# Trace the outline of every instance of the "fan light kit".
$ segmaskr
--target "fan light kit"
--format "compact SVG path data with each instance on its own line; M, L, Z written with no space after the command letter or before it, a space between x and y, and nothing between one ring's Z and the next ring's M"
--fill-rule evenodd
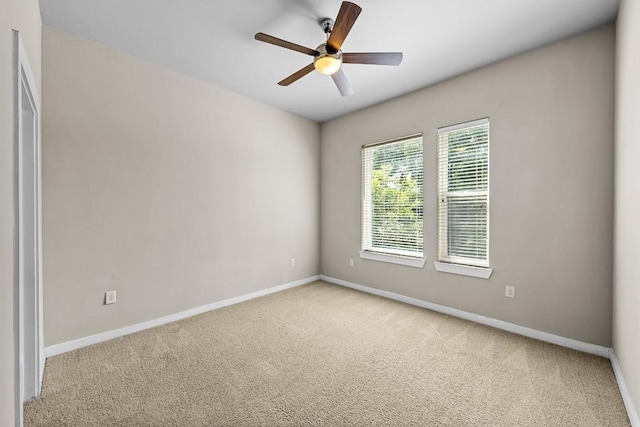
M317 46L316 50L319 54L314 57L314 66L316 70L322 74L328 75L332 75L340 69L342 62L342 52L340 51L332 54L332 53L327 52L325 44Z
M354 92L346 76L342 70L342 63L386 65L399 65L403 57L402 52L352 53L343 53L340 48L362 10L358 5L344 0L342 4L335 22L329 18L322 19L319 23L327 38L326 43L320 44L315 50L259 32L255 35L255 39L264 42L313 56L313 63L299 70L277 84L287 86L316 69L321 74L331 76L342 96L348 96Z

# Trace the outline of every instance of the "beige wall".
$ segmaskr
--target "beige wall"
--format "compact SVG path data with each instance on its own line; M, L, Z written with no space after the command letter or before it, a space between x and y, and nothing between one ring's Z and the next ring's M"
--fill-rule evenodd
M14 215L13 194L13 162L14 92L13 80L15 75L13 67L14 44L12 29L20 30L37 86L40 86L41 26L38 0L0 0L0 426L13 426L15 414L14 375L14 321L13 248Z
M321 271L328 276L377 288L586 342L607 346L611 345L614 84L614 26L609 25L596 30L469 73L414 93L323 124L321 130ZM490 261L494 274L487 280L436 272L433 265L436 255L436 128L483 117L490 117L490 188L491 212ZM359 259L360 244L361 145L424 131L425 157L425 267L420 269ZM516 299L504 298L505 285L516 285ZM357 260L354 268L349 267L349 258Z
M47 71L43 77L43 205L45 346L55 344L164 316L188 309L319 274L319 126L312 122L46 26L43 39L43 64ZM108 306L103 305L104 292L113 289L118 291L118 303ZM296 258L296 267L290 268L290 258Z
M611 345L614 28L608 26L482 69L322 125L320 171L318 126L308 121L51 28L44 27L43 125L45 294L45 346L128 325L320 273L596 344ZM435 143L437 127L487 116L491 118L491 279L483 280L435 272L432 262L436 256ZM425 132L425 181L425 269L418 269L358 259L360 232L360 145L420 131ZM640 390L637 335L632 330L637 320L638 293L632 255L638 252L631 218L638 217L637 195L626 198L626 210L617 213L616 311L615 347L637 407ZM0 196L0 234L0 342L12 344L12 112L11 61L1 61L0 76ZM40 76L40 25L37 2L0 1L0 52L4 58L11 57L11 27L22 29L37 81ZM617 194L637 192L632 158L639 148L632 144L632 97L618 99L619 115ZM13 345L0 349L0 426L13 420ZM621 39L618 93L636 88L637 63L624 54L639 37L629 24L622 24L618 35ZM623 22L638 16L638 7L623 1ZM117 289L118 304L103 306L104 290ZM517 299L504 299L505 284L517 286ZM349 257L357 260L355 268L348 268ZM289 267L289 258L296 257L297 267ZM321 240L316 225L321 222Z
M637 51L640 44L640 2L629 0L622 0L617 23L616 111L616 124L615 225L614 303L614 318L613 339L614 349L622 369L624 379L635 406L636 411L640 411L640 267L638 262L640 253L640 179L640 133L637 128L640 121L640 56Z

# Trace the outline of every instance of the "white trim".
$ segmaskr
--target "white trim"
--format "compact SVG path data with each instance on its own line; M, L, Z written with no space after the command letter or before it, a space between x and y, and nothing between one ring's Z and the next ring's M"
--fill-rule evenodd
M46 357L50 357L126 335L186 318L209 311L235 304L320 280L424 308L517 334L610 359L612 366L632 427L640 427L640 421L632 400L624 381L618 361L613 350L605 347L576 340L532 329L452 308L436 304L378 289L322 275L311 277L202 306L149 321L71 341L46 347L44 350ZM41 375L44 370L44 358L43 356Z
M377 253L369 251L359 251L360 258L370 260L396 264L419 268L423 268L425 263L425 259L406 257L396 255Z
M632 427L640 427L640 420L631 396L626 386L618 360L613 349L609 350L609 357L620 391L630 422Z
M43 347L40 352L40 358L39 362L40 362L39 373L39 377L40 391L43 382L45 365L46 363L46 349Z
M180 320L210 311L289 289L310 283L319 280L320 276L316 275L310 277L281 285L223 300L190 309L144 322L70 341L45 347L46 357L50 357L91 345L127 335L144 330Z
M409 140L423 138L423 132L419 132L413 134L385 140L367 144L362 145L362 149L368 148L395 143L400 142L405 142Z
M438 129L437 151L438 221L438 261L442 262L457 263L485 267L489 267L490 241L490 125L489 117L439 128ZM486 127L487 169L487 177L486 190L457 190L449 188L449 177L447 171L450 165L449 152L449 134L458 130L475 129L481 127ZM484 197L486 210L485 257L481 260L460 256L451 255L450 243L448 238L449 228L449 210L451 201L460 196L469 197L477 197L479 202ZM466 274L463 272L454 274Z
M447 126L441 127L437 129L439 133L449 132L469 127L479 126L482 125L489 124L489 118L488 117L479 119Z
M43 375L44 358L43 335L42 260L42 219L41 208L42 204L41 181L41 103L27 54L19 31L13 29L14 61L14 177L14 183L14 287L15 379L16 406L15 419L16 426L23 426L23 405L25 390L30 390L33 385L33 393L36 397L40 394ZM35 288L30 293L34 297L26 299L23 272L24 261L23 252L24 237L23 210L24 189L23 174L24 149L23 120L23 104L28 102L33 113L33 134L29 142L33 147L34 174L33 179L34 190L28 194L34 198L34 233L33 237L35 280ZM30 361L26 361L30 366L25 366L25 359L24 343L28 340L33 344L35 353ZM24 316L32 314L34 336L26 336ZM33 374L34 383L27 389L24 383L26 368Z
M491 268L479 267L447 263L435 261L434 264L436 270L440 272L450 273L455 274L487 279L491 276L493 270Z
M428 302L414 298L378 289L369 287L322 275L319 276L321 280L401 302L431 310L510 332L561 346L607 358L609 357L609 348L572 339L544 332L475 314L441 305Z
M382 149L384 145L393 145L409 143L419 143L420 153L420 171L424 170L424 140L422 132L408 136L362 146L362 161L361 165L362 169L361 220L361 245L360 258L422 268L424 264L422 250L409 250L391 249L382 244L373 246L372 241L374 232L373 217L373 196L372 191L373 187L373 161L377 150ZM397 259L393 256L406 257L410 260ZM423 196L424 190L421 185L420 192Z

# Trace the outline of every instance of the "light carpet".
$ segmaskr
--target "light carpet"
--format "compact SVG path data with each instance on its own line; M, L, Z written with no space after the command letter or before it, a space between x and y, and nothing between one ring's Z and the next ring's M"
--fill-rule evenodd
M549 344L405 304L322 282L309 284L47 359L42 395L24 406L25 426L510 426L629 426L629 422L609 360Z

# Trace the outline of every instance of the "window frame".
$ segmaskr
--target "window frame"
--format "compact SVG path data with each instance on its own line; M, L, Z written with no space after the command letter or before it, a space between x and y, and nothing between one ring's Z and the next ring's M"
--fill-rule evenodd
M362 173L361 198L361 249L358 254L364 259L392 263L418 268L422 268L425 264L424 251L424 206L425 202L424 197L424 137L422 132L414 134L370 144L362 145L361 156ZM373 248L372 239L372 230L371 219L373 207L373 202L371 198L373 179L372 171L373 167L367 167L367 151L376 147L405 142L420 139L422 160L421 164L422 180L421 186L422 212L422 248L421 252L414 252L391 248Z
M461 274L476 277L488 278L492 271L489 264L490 244L490 125L489 117L438 128L437 137L437 174L438 178L437 187L438 210L437 221L438 236L437 245L437 260L434 265L438 271L456 274ZM466 190L450 191L448 187L448 181L447 172L440 169L444 166L449 167L448 151L444 154L443 149L442 135L461 130L473 128L486 125L487 131L486 145L487 157L486 169L487 173L487 180L486 189L472 191ZM443 197L447 199L460 195L469 196L484 196L486 207L486 258L478 259L451 255L448 238L445 234L449 228L448 206L449 202L444 202ZM446 150L450 142L446 141Z

